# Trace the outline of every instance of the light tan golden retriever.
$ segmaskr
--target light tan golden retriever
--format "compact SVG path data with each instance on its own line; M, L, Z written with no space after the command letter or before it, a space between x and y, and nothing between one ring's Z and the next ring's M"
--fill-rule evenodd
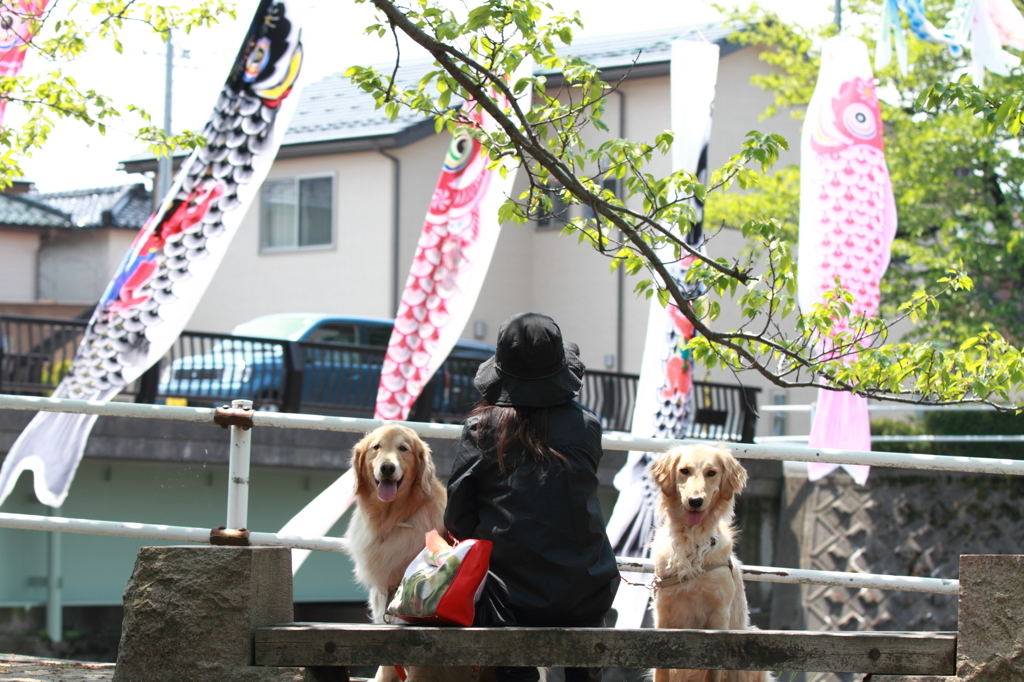
M656 628L741 630L752 629L738 560L733 552L735 531L733 527L735 496L746 484L747 472L724 446L693 445L673 448L651 466L651 477L661 490L657 507L659 523L651 546L656 575L653 604ZM775 679L771 672L659 669L654 671L654 682L763 682Z
M443 518L447 500L446 490L437 477L429 446L411 429L397 424L386 424L366 435L353 449L352 467L355 475L355 507L346 532L356 577L370 592L369 604L374 623L383 623L389 595L399 584L407 567L425 546L425 536L431 529L445 535ZM487 668L477 671L467 667L408 667L407 682L494 682L493 669ZM399 682L401 678L393 666L380 666L375 678L376 682Z
M407 567L425 546L425 534L431 530L445 533L443 517L447 499L446 490L437 477L429 446L409 428L396 424L385 424L365 436L353 449L352 467L355 475L355 492L356 506L346 532L356 578L370 593L369 603L373 622L383 624L389 596L397 588ZM409 668L409 680L445 680L454 678L444 674L445 669ZM376 679L380 682L397 682L400 678L393 667L380 667Z

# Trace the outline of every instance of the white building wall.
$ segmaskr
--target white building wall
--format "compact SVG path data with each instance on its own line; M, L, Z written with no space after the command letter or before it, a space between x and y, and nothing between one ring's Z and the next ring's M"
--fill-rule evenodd
M0 303L27 303L35 301L36 297L35 281L36 277L36 257L39 244L39 234L34 232L0 232Z
M391 231L391 162L380 154L370 152L357 154L324 156L276 161L267 179L325 174L334 176L333 246L262 254L259 247L259 202L250 207L215 277L187 326L191 330L225 332L242 322L264 314L292 312L318 312L352 315L383 316L390 314Z

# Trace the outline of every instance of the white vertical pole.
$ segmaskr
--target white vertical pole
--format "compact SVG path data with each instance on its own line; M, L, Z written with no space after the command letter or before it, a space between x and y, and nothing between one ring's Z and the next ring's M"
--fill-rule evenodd
M48 573L47 577L48 595L46 615L46 622L47 634L51 642L60 643L63 638L62 605L61 545L62 536L61 532L50 532L48 540L49 547L48 558ZM60 508L51 508L50 516L60 516Z
M172 105L174 49L170 30L168 30L165 46L166 53L165 68L164 132L170 136L172 130ZM170 154L159 159L158 166L157 186L154 188L157 202L163 201L170 190L173 173L173 158Z
M251 430L238 426L230 426L231 443L229 467L229 481L227 519L226 528L236 530L247 528L247 520L250 464L251 438ZM252 408L253 402L249 400L233 400L232 408L248 410Z

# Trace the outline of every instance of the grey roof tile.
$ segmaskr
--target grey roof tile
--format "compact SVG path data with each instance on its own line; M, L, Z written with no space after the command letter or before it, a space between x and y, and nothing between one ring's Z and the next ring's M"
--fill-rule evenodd
M70 216L45 204L36 201L23 195L0 194L0 225L5 225L23 227L66 227L70 225Z
M140 229L152 212L152 202L151 193L141 184L128 185L47 193L36 193L29 195L33 200L47 205L69 215L71 219L71 227L78 228L112 227L130 229Z

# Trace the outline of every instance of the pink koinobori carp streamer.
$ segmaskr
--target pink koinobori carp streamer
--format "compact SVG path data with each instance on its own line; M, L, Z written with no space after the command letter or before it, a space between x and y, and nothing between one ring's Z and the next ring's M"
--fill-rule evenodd
M503 179L497 168L488 170L489 159L482 151L481 143L463 129L457 132L451 142L428 211L396 317L395 325L383 364L377 398L375 419L406 420L416 399L458 340L474 307L501 230L496 211L510 191L516 174L512 168ZM494 127L493 119L474 103L467 103L466 115L483 131Z
M879 309L880 281L889 263L891 244L896 231L897 216L889 173L885 162L881 114L866 46L857 38L838 36L824 42L818 83L808 108L802 135L798 289L800 305L805 313L824 300L828 292L836 287L836 279L853 296L852 315L876 316ZM821 389L808 443L813 447L866 451L872 449L866 399L852 394ZM811 481L823 477L838 465L813 463L807 465ZM869 470L867 466L843 465L860 484L865 483ZM836 320L833 333L850 332L849 319Z
M451 141L416 250L382 368L374 418L393 420L406 419L417 397L458 340L475 305L500 233L498 209L511 190L519 164L509 164L504 179L497 169L487 170L488 159L481 155L481 144L463 129ZM281 528L281 534L308 536L326 535L353 502L354 477L351 468ZM483 131L493 130L494 121L480 108L471 102L463 105L467 116ZM309 556L309 550L292 550L293 575ZM529 74L532 63L523 62L512 81ZM519 102L530 102L531 90L527 87L519 97ZM504 98L496 97L497 102L506 105Z

